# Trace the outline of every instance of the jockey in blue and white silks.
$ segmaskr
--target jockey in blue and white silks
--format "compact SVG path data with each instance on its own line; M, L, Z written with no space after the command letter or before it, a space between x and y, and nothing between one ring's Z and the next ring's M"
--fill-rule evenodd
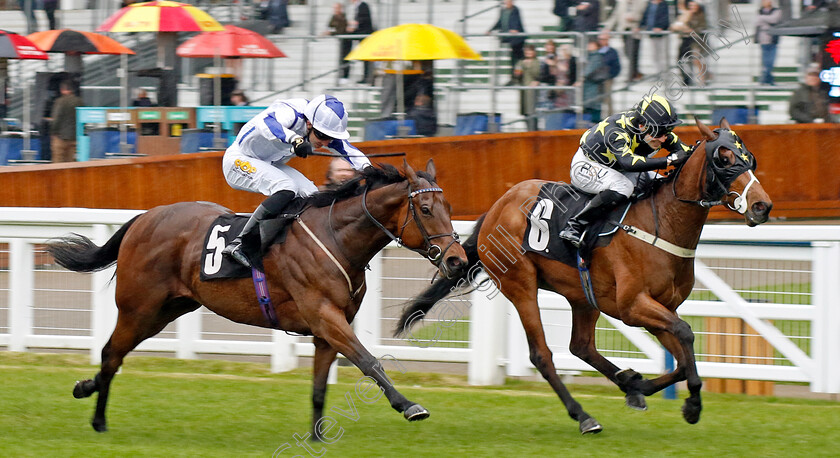
M358 149L348 142L347 121L348 116L343 104L335 96L321 95L310 101L302 98L282 100L277 100L243 126L233 143L224 154L222 165L226 181L232 188L261 193L269 196L255 211L239 235L222 252L249 267L250 263L241 252L242 237L252 231L260 221L277 216L289 202L297 196L306 197L318 191L316 185L297 170L286 164L293 156L306 157L315 149L324 148L348 161L355 170L361 170L370 165L369 159Z

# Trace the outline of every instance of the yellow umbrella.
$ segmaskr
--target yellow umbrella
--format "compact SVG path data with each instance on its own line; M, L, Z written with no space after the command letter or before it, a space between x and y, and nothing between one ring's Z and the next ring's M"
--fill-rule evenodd
M452 31L428 24L404 24L376 31L364 39L345 59L350 60L381 61L406 60L430 60L453 59L481 60L480 55L471 48L460 35Z
M346 56L345 60L382 61L431 60L454 59L481 60L481 56L470 47L461 36L452 31L429 24L415 24L411 23L391 27L377 31L362 40L357 47ZM404 119L405 109L403 78L402 72L398 71L397 90L397 110L400 120Z

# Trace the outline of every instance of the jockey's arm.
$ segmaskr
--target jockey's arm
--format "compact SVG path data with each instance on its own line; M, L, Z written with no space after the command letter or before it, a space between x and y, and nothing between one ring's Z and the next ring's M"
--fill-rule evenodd
M325 147L330 151L341 155L344 159L348 161L355 170L360 171L366 167L371 165L370 160L357 148L345 140L338 139L334 139Z
M686 144L679 139L679 138L674 132L670 132L667 139L663 144L663 148L672 153L684 154L688 154L692 150L692 146Z
M281 106L273 112L265 113L260 114L255 124L257 129L262 136L270 140L275 146L279 147L283 144L291 145L294 140L301 136L292 129L298 122L305 122L301 119L298 119L295 112L289 107Z
M669 164L667 158L650 158L635 153L633 146L639 146L632 143L630 134L620 129L616 129L611 132L608 132L606 145L609 152L615 155L616 165L619 170L630 172L636 172L649 171L666 168Z

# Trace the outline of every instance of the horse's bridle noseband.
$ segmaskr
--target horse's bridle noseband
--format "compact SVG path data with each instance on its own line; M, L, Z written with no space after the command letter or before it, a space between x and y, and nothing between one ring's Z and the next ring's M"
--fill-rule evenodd
M408 191L408 201L409 209L406 214L406 218L400 229L400 234L396 236L377 220L369 211L366 204L366 195L369 188L366 186L363 193L362 204L365 213L370 220L396 243L400 246L411 250L421 255L429 260L435 267L439 266L443 259L443 256L453 244L459 242L459 237L456 232L440 234L429 235L427 231L421 222L415 206L413 202L413 198L420 194L428 192L444 192L440 187L431 187L413 190L409 184ZM411 248L404 244L402 236L409 222L409 214L411 215L424 241L424 249ZM452 237L452 241L442 250L439 245L432 244L432 240L438 238L446 237L448 236Z

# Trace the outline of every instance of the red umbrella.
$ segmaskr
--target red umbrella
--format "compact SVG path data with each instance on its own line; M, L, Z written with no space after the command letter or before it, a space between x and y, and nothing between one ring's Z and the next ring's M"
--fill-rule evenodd
M267 58L288 57L271 42L261 35L250 30L226 24L224 31L210 32L205 32L191 38L178 47L176 51L177 55L183 57L210 58L214 57L231 58Z
M47 54L40 49L33 43L25 37L16 33L3 30L0 30L0 58L25 59L35 59L44 60L48 59Z

